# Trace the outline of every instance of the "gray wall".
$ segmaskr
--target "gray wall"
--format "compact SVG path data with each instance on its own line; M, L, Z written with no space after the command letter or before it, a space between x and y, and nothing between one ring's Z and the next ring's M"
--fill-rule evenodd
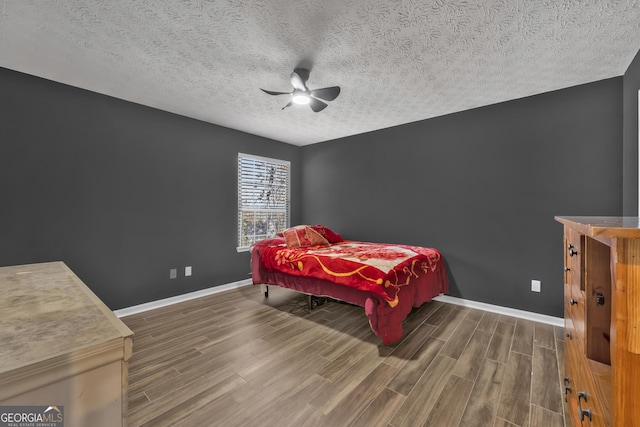
M116 309L248 278L249 254L236 252L236 158L238 151L292 161L292 223L324 223L351 239L406 243L437 247L444 253L452 279L451 295L553 315L562 316L561 225L552 220L554 215L620 215L623 207L622 137L623 78L617 78L302 148L239 132L0 68L0 243L0 266L63 259L112 309ZM626 117L637 117L637 90L640 85L638 57L624 77L625 157L630 147L637 151L637 122L630 128ZM630 165L625 158L625 203L628 195L627 172L637 173L637 158ZM530 279L542 279L542 294L530 293ZM185 279L182 268L192 264L195 275ZM168 280L169 268L179 268L179 279ZM633 88L634 104L628 104L629 85Z
M452 282L450 294L458 297L562 317L562 226L552 218L556 215L620 215L622 208L622 81L620 77L324 143L304 147L302 162L303 177L302 214L305 223L323 223L350 239L402 243L436 247L441 250L448 264ZM542 280L542 293L532 293L529 288L532 279Z
M623 123L624 156L623 163L623 181L624 197L623 214L629 216L638 216L638 90L640 90L640 50L628 68L624 76L623 93L624 116Z
M116 309L249 278L249 253L236 253L237 153L242 152L292 161L293 195L300 192L300 149L296 147L0 68L0 266L62 260L112 309ZM301 222L299 198L293 197L292 223ZM169 280L169 268L178 268L178 279ZM184 268L193 265L193 276L184 278Z

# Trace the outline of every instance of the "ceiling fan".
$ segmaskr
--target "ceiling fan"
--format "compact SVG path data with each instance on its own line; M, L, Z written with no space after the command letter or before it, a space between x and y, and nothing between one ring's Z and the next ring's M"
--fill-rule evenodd
M304 68L296 68L291 75L290 80L294 90L291 92L280 92L261 89L264 92L271 95L291 95L291 100L282 109L286 108L294 104L305 105L307 103L314 112L320 112L329 105L321 100L332 101L340 94L340 86L335 86L311 90L306 85L310 73L308 69Z

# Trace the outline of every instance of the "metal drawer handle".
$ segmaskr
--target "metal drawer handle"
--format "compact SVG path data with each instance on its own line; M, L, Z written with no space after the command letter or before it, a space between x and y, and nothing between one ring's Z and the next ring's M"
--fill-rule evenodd
M590 408L583 410L581 406L581 399L585 398L584 399L585 403L587 402L587 395L586 391L583 391L578 393L578 414L581 422L582 421L584 420L585 415L588 417L589 421L592 421L592 413L591 408Z
M569 254L572 258L573 256L578 254L579 253L572 248L570 248L569 250Z
M566 384L569 384L571 381L569 376L565 376L564 378L564 382L565 386L564 385L565 393L565 394L566 395L572 392L572 388ZM565 402L566 400L567 402L567 397L565 395Z
M570 304L573 305L577 305L578 303L577 301L572 298L570 300Z
M572 339L572 334L573 333L569 332L567 334L566 332L566 337L570 339Z

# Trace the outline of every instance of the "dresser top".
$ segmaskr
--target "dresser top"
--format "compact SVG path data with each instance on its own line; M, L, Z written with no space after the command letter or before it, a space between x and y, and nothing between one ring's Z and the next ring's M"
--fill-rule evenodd
M110 341L132 336L133 334L97 296L62 262L47 263L4 267L0 267L0 357L0 377L4 373L63 355L69 354Z
M640 238L640 217L616 217L594 216L556 216L555 220L576 230L583 234L593 237L614 238Z

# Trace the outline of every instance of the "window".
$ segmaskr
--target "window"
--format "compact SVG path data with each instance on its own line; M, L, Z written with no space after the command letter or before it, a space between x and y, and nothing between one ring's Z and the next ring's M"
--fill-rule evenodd
M291 162L238 153L238 251L248 250L253 243L263 239L275 236L277 232L289 227L290 167Z

